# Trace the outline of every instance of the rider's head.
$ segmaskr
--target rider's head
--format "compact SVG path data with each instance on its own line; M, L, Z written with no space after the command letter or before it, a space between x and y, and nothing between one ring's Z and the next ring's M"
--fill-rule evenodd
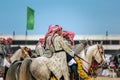
M58 25L50 25L48 31L51 36L51 42L52 40L52 39L55 33L59 35L59 37L62 33L62 27Z
M42 45L44 42L44 38L39 38L38 43L39 41Z
M7 41L10 45L12 43L12 39L13 38L9 37L8 36Z
M6 42L5 38L1 37L0 39L0 43L5 45L6 43Z
M70 34L66 31L63 31L61 35L63 38L69 39L68 35Z
M62 27L58 25L56 25L52 28L51 29L53 34L56 33L60 36L62 33Z
M74 44L74 39L73 41L74 36L74 32L68 31L63 31L61 35L62 37L67 39L71 41L72 43L73 46Z

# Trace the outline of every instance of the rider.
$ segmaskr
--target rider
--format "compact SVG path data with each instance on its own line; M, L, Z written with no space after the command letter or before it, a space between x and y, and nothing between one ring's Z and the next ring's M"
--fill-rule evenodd
M52 34L52 29L54 26L55 25L50 25L44 39L45 39L44 42L43 46L45 50L46 54L45 56L50 57L51 57L53 52L55 52L52 50L54 49L49 47L51 34ZM51 49L51 50L50 51L50 49Z
M72 49L69 48L67 44L66 46L66 44L61 36L62 31L62 27L58 25L51 25L48 30L49 32L47 33L50 33L45 36L45 37L49 35L50 37L48 38L44 38L48 40L47 41L49 40L48 45L49 45L49 49L50 49L52 53L53 51L53 53L52 57L58 59L55 61L59 61L61 68L60 66L62 74L65 80L69 80L68 69L66 58L66 52L70 54L72 56L74 56L74 51L73 53ZM55 74L56 71L51 71Z
M67 60L68 66L69 66L71 71L74 72L74 78L75 80L79 80L79 78L77 70L77 64L75 60L74 61L74 57L70 56L67 52L66 54L67 56ZM66 44L72 49L73 49L74 43L74 39L73 41L74 36L74 32L68 31L63 31L61 36L62 36ZM73 76L69 76L71 77ZM69 78L71 79L73 78Z
M38 56L42 56L45 52L44 47L43 49L44 38L40 38L38 41L38 43L36 45L35 52L36 52Z
M10 57L12 57L8 54L5 55L4 64L5 69L4 72L4 78L3 76L4 80L6 80L5 77L7 76L5 76L7 72L7 71L9 68L11 64Z
M5 47L5 38L1 37L0 40L0 77L2 73L2 76L4 72L2 71L4 71L4 67L3 67L5 55L6 54Z
M5 50L6 48L6 53L8 54L12 54L12 50L11 46L12 42L13 41L11 37L8 37L6 41Z

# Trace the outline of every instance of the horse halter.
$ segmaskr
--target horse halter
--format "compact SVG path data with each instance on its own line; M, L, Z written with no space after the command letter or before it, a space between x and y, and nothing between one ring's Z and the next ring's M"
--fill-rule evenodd
M97 51L96 51L92 57L92 61L95 61L93 62L92 62L91 67L97 67L102 64L104 60L102 56L103 53L104 55L103 50L103 48L97 45L98 47ZM97 54L100 54L100 58L103 59L99 62L96 61L95 58ZM102 48L102 52L101 50ZM95 63L95 64L94 65L94 63ZM96 64L97 64L97 65L96 66Z

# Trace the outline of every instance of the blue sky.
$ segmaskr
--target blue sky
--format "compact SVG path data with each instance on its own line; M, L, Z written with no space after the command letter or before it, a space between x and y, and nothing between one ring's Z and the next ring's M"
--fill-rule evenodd
M35 12L35 21L34 30L28 30L28 35L32 35L30 34L37 35L44 35L46 32L50 24L57 24L62 26L63 28L63 30L69 30L75 32L75 34L79 35L98 34L105 34L107 30L109 34L120 34L120 0L0 0L0 34L13 34L13 32L14 30L16 34L25 34L26 28L26 24L27 6L31 7Z

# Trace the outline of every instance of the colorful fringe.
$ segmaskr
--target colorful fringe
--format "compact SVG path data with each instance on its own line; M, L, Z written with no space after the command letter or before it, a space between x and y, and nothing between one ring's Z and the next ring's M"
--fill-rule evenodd
M49 79L51 80L57 80L54 76Z
M79 77L81 77L83 79L87 80L91 80L91 77L90 76L85 73L87 72L84 72L83 68L82 70L82 65L80 60L77 56L75 59L78 65L78 71Z

